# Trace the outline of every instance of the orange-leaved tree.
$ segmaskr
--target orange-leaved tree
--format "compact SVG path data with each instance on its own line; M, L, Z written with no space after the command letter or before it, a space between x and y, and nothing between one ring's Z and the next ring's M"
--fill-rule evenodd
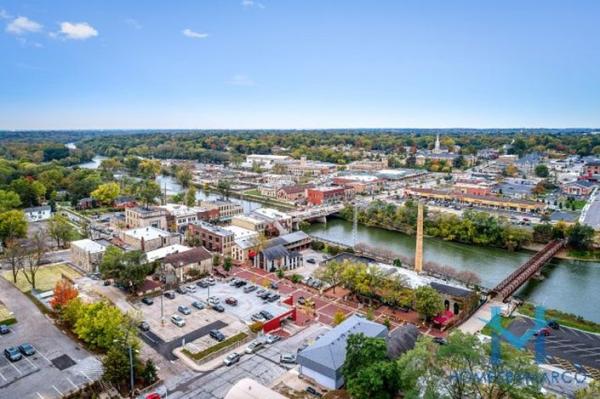
M54 290L54 295L50 302L51 307L56 310L60 310L64 306L70 301L78 296L78 291L71 282L65 279L60 279L56 284Z

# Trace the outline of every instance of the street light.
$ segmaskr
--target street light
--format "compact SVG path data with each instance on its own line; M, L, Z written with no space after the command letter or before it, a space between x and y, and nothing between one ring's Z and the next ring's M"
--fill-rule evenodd
M132 344L128 342L128 338L129 332L128 330L124 341L126 344L128 349L128 353L130 366L130 397L133 397L134 393L134 383L135 385L134 376L133 351L133 349L131 345ZM116 339L112 341L116 343L119 342L121 341Z

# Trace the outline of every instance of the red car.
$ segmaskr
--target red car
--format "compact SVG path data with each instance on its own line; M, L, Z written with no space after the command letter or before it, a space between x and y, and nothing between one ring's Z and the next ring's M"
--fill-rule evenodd
M232 306L236 306L238 303L237 299L236 299L232 297L228 297L227 299L226 297L225 303Z
M151 393L145 396L146 399L161 399L161 396L157 393Z
M541 329L534 334L536 336L547 336L551 335L551 331L549 328L545 327Z

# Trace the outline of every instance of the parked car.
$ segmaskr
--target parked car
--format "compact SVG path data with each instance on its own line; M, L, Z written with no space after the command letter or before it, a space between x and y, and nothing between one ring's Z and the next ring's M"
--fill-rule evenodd
M265 310L263 310L259 312L265 319L269 320L273 319L274 316L269 312Z
M234 286L237 288L239 288L243 286L247 285L247 282L243 280L239 280L235 282Z
M195 308L199 310L201 310L205 307L203 303L199 301L193 301L191 305Z
M547 326L555 330L557 330L561 327L560 326L558 322L554 320L550 320L549 322L548 320Z
M171 322L179 327L181 327L185 326L186 323L184 318L176 314L173 314L171 317Z
M186 290L189 293L195 293L197 291L197 287L195 286L191 285L187 287Z
M445 338L441 337L434 337L432 341L440 345L445 345L447 344L447 340Z
M278 284L275 282L271 282L270 287L273 289L278 289Z
M178 307L178 311L183 314L186 315L192 314L191 313L191 309L188 307L184 305L179 305Z
M214 304L216 305L212 305L212 309L220 313L224 312L225 310L225 308L220 304Z
M208 282L205 281L205 280L201 280L195 284L198 284L196 285L202 288L208 288L209 286Z
M282 339L281 338L279 335L271 334L267 334L265 337L265 342L268 344L273 344L278 341Z
M247 354L251 354L254 353L260 349L264 346L264 343L263 343L259 341L254 341L251 343L246 347L245 351Z
M4 350L5 357L12 362L15 362L21 359L22 359L22 355L16 347L9 347Z
M216 283L216 279L215 281L214 277L210 276L211 277L207 277L205 280L210 286L214 286Z
M142 321L138 326L138 328L142 331L148 331L150 330L150 326L146 321Z
M221 332L218 330L214 329L209 332L209 336L214 339L220 342L224 340L225 340L225 335Z
M258 297L262 297L262 295L267 291L264 289L260 289L256 292L256 296Z
M239 280L237 278L233 278L230 282L229 285L233 287L233 286L237 286L236 285Z
M274 302L280 299L282 297L278 294L271 294L267 299L268 302Z
M305 305L306 301L304 297L302 296L301 296L297 299L297 303L301 305Z
M10 331L11 331L7 325L3 324L1 325L0 326L0 335L4 335L10 333Z
M35 348L30 344L28 343L22 343L24 344L19 345L18 349L23 355L27 356L31 356L35 354L36 352Z
M219 298L215 296L212 296L208 298L208 303L212 305L215 305L220 303L220 299Z
M153 299L148 297L144 297L141 301L143 303L149 306L153 304L154 303ZM166 292L165 295L166 297Z
M310 258L306 260L307 263L314 264L316 263L316 260L314 258Z
M227 297L229 298L226 298L225 303L232 306L237 306L238 302L236 298L231 297Z
M161 398L160 394L156 393L151 393L147 395L146 394L145 399L161 399Z
M180 287L177 287L175 291L180 294L184 294L186 293L186 289L184 287L178 286Z
M260 313L256 313L251 316L251 319L256 322L264 322L268 320Z
M174 299L176 297L175 293L171 291L168 291L164 293L164 296L169 299Z
M322 394L320 393L314 388L310 386L306 388L306 392L314 396L318 397L322 397Z
M283 363L293 364L296 363L296 355L291 353L282 353L280 356L280 362Z
M547 336L551 335L551 331L550 328L546 327L545 327L543 328L542 328L533 335L538 336Z
M252 285L244 287L243 291L245 292L243 293L249 293L257 289L257 287L255 285Z
M266 291L264 293L259 296L259 298L264 299L262 300L266 300L271 294L270 292Z
M109 280L104 280L103 285L105 286L109 286L111 285L111 281Z
M225 357L225 358L223 361L226 366L230 366L236 363L240 360L241 356L242 355L236 352L234 352Z

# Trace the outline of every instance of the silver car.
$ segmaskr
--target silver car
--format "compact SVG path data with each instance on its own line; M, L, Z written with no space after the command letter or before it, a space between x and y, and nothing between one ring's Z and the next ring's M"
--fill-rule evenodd
M178 326L178 327L182 327L185 326L186 323L184 318L176 314L173 314L170 319L172 323Z

